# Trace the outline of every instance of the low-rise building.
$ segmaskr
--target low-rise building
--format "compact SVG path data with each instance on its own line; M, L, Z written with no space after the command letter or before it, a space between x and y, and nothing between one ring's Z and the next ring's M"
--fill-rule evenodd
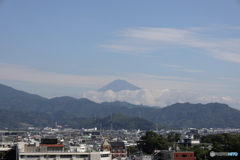
M59 143L60 142L55 139L51 140L42 140L40 145L37 143L29 145L30 144L26 144L23 142L18 142L18 155L19 160L69 160L111 160L111 155L110 151L94 151L88 150L85 152L83 152L77 149L73 150L66 148L63 144L59 144Z
M169 150L171 151L167 150L158 150L154 152L153 160L196 160L196 157L194 156L194 152L188 151L179 151Z
M124 142L109 142L109 143L111 147L112 158L121 157L127 157L127 150L125 146Z
M195 145L200 145L200 140L198 139L184 138L186 139L182 139L184 140L180 143L178 143L188 147L191 147Z

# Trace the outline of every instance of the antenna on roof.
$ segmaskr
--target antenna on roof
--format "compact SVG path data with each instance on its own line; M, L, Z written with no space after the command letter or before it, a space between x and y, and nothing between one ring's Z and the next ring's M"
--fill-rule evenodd
M171 151L172 147L170 146L168 149L168 151Z
M176 150L177 151L181 150L180 149L177 145Z

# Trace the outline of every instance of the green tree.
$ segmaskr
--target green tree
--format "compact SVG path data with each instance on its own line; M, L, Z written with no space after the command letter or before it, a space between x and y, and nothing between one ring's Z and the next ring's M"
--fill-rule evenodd
M138 149L136 147L130 146L128 147L127 148L128 152L127 150L129 156L134 153L138 151Z
M197 133L195 134L194 135L194 139L200 139L200 135Z
M179 133L176 133L174 137L174 141L177 142L181 140L181 138Z
M175 133L171 132L167 134L167 140L170 144L172 142L176 142L180 141L180 134L179 133Z
M163 137L152 131L147 131L145 135L146 136L142 136L141 139L140 143L138 145L139 149L142 149L142 151L148 154L152 154L154 150L158 150L167 149L167 142L166 138Z
M205 160L206 156L210 155L209 154L209 150L208 149L204 149L202 145L198 145L196 146L195 146L189 149L190 151L194 151L194 154L197 160Z
M167 138L168 142L174 142L174 136L175 136L173 132L171 132L167 134Z
M210 150L217 152L238 152L238 155L240 152L240 135L236 135L225 133L224 134L220 134L210 135L202 137L202 143L211 143L213 144L213 148ZM236 157L223 157L225 156L219 157L221 156L212 158L210 157L209 156L209 160L212 159L221 160L240 159L240 157L239 155Z

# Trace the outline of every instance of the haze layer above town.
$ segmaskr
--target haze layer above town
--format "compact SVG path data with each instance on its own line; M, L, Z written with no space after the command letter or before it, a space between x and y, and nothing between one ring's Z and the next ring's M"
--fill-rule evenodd
M2 0L0 4L0 27L1 31L0 42L0 83L21 90L49 98L61 96L83 97L98 102L119 100L137 104L164 107L179 102L202 103L216 102L225 103L232 107L240 109L240 20L240 2L235 0L223 1L192 1L188 0L178 1L121 1L79 1L75 0L69 1L60 0L56 1L33 1L29 0L13 1ZM98 92L97 90L117 79L125 80L134 85L141 88L140 90L128 90L117 92L112 91Z

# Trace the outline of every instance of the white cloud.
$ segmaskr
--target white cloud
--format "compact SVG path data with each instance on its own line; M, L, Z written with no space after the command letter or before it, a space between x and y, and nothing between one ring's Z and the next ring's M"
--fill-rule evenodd
M230 105L228 106L233 107L239 109L240 109L240 101L234 99L228 96L212 96L204 95L200 93L196 92L184 91L174 91L167 89L140 89L142 90L129 91L131 90L126 90L118 92L114 92L110 90L103 92L91 91L80 94L80 97L89 99L96 102L100 103L103 102L124 101L134 104L143 105L154 106L165 107L172 104L179 102L182 103L186 102L195 103L202 103L204 104L214 102L224 103Z
M113 52L129 54L133 53L137 55L141 53L147 53L153 50L169 49L185 48L186 49L197 49L203 53L215 58L220 59L227 61L233 62L240 63L240 38L215 38L208 35L202 34L199 33L200 28L196 29L191 29L193 28L183 30L179 29L165 28L158 28L142 27L138 27L140 28L126 29L120 32L122 39L114 42L114 45L108 44L102 45L100 46L108 49Z

